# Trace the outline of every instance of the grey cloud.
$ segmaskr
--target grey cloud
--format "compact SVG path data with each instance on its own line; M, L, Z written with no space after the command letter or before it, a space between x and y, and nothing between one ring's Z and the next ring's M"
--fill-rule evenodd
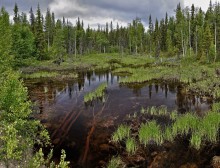
M58 17L64 16L67 17L73 17L71 18L78 17L78 16L84 19L99 17L101 16L119 20L127 22L129 22L137 16L141 18L143 19L141 20L147 21L147 17L151 14L155 20L156 16L159 19L165 16L165 13L168 12L168 14L173 12L176 7L178 3L184 4L184 0L110 0L112 1L106 0L63 0L62 2L58 0L54 0L50 5L51 9L54 10ZM70 4L63 9L61 7L59 10L58 6L63 6L61 5L65 2Z
M65 17L67 18L74 19L78 17L88 21L92 20L96 22L100 22L102 25L104 20L109 19L115 20L123 22L130 22L137 16L147 23L148 16L151 14L155 20L156 16L159 19L165 16L165 13L168 12L168 14L173 14L173 12L179 2L184 6L184 0L36 0L0 0L0 6L5 6L8 11L13 15L13 8L16 1L20 11L29 12L31 5L35 12L38 3L40 4L41 10L44 14L48 7L54 12L57 18Z
M17 3L19 10L19 12L23 12L27 13L29 12L31 7L32 7L35 13L38 3L40 4L40 7L43 14L47 9L49 5L49 4L53 2L53 0L0 0L0 7L3 6L5 7L7 11L11 14L13 14L13 10L15 3Z

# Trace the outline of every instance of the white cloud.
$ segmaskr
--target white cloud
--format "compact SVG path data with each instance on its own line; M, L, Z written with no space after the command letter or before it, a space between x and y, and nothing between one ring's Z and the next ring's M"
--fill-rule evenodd
M201 7L202 9L202 10L206 11L207 10L209 6L210 0L185 0L184 3L185 6L187 6L191 7L192 3L193 4L197 7ZM212 0L212 3L219 2L220 2L220 0Z
M77 0L71 0L73 1L68 0L64 0L60 1L61 0L57 0L53 1L50 5L49 3L49 7L52 11L56 11L56 15L58 15L59 16L63 14L63 15L68 13L72 13L74 11L76 13L83 13L87 12L87 8L85 8L79 4L78 5Z

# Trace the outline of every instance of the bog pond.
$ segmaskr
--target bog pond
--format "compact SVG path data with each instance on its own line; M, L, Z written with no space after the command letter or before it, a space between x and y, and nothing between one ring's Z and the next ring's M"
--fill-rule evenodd
M168 111L175 110L179 113L192 112L202 116L207 111L208 111L212 102L209 98L186 94L183 85L177 82L163 82L155 81L139 84L134 84L124 85L119 84L120 76L114 76L110 71L100 72L93 72L79 72L77 80L65 80L37 79L25 80L25 84L28 88L30 98L34 104L34 117L40 120L46 127L49 131L54 148L54 160L60 157L60 149L66 149L67 158L71 163L71 167L97 167L110 159L112 155L117 154L114 149L111 149L107 144L110 139L112 134L127 116L139 114L141 109L154 106L166 106ZM108 84L106 92L105 101L96 101L91 104L84 104L84 95L97 88L101 83L106 83Z

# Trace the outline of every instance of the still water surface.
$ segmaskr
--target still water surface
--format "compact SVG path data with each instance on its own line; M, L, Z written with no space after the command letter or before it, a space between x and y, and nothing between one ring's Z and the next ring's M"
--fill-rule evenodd
M34 115L46 126L50 133L55 150L55 159L60 156L60 149L65 149L68 157L67 159L70 160L73 167L83 166L84 167L95 167L102 160L107 160L110 154L104 148L112 133L122 121L125 116L129 114L134 114L135 112L139 112L142 107L146 108L150 106L159 106L163 105L167 106L168 110L177 110L181 113L188 111L196 112L197 114L202 115L209 109L210 103L207 98L200 98L194 95L186 95L184 92L184 88L178 83L147 83L139 85L119 85L120 76L113 76L110 72L104 72L100 73L96 72L80 72L78 80L68 81L57 80L59 81L41 79L35 80L29 80L25 81L31 100L37 105L33 108L38 112ZM102 82L107 82L108 85L105 103L100 102L96 102L89 106L84 104L83 98L85 94L97 88Z

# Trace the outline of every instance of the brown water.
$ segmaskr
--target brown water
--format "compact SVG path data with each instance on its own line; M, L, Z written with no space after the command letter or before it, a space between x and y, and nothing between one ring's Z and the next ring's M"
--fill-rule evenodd
M40 79L36 80L25 81L26 86L28 87L30 98L36 104L34 108L36 112L35 117L41 120L42 123L46 126L50 133L52 141L54 145L55 153L54 159L59 158L60 152L61 149L65 149L67 153L68 159L73 167L96 167L102 160L106 161L115 152L105 148L112 133L122 121L127 114L134 114L135 112L139 112L142 107L146 108L150 106L159 106L163 105L167 106L168 110L177 110L181 113L188 111L196 112L197 114L202 115L209 109L209 103L207 98L200 98L193 95L189 95L185 94L184 89L179 83L147 83L139 85L125 85L121 86L117 83L121 78L113 75L109 72L104 72L100 73L90 72L85 73L81 72L78 79L74 81L57 81ZM96 102L91 106L86 106L83 101L84 95L98 87L102 82L107 82L108 84L106 99L106 103Z

